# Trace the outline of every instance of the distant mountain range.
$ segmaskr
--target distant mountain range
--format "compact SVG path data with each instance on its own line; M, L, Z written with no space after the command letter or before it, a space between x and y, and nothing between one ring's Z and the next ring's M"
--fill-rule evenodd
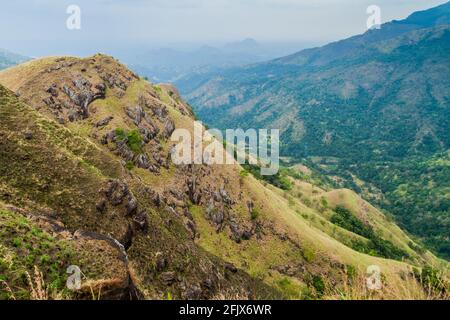
M318 48L309 49L278 59L200 76L197 74L176 82L200 118L210 126L221 128L280 128L282 135L282 154L297 162L307 162L328 175L335 176L336 183L355 189L395 214L400 224L419 237L446 258L450 258L450 181L449 158L450 128L450 2L431 9L414 13L404 20L383 24L380 30L372 30L357 36Z
M3 49L0 49L0 70L22 63L30 59L30 58L22 56L23 55L16 54Z
M201 74L226 68L245 65L251 63L260 62L279 57L296 51L302 48L302 44L293 44L277 45L261 44L251 38L227 44L221 47L203 46L193 50L185 50L170 48L162 48L148 51L138 55L136 57L127 59L131 68L140 74L147 77L155 82L174 82L188 75Z

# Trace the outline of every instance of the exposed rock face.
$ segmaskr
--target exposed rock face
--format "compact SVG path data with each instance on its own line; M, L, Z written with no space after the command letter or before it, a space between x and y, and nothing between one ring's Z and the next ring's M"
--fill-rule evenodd
M90 116L89 105L96 100L105 98L107 88L111 89L113 94L118 96L128 88L131 82L138 79L136 75L118 63L113 58L105 56L98 55L88 59L62 58L56 59L54 64L43 72L31 82L27 82L26 86L30 87L39 86L42 91L28 92L23 95L20 87L16 91L21 93L21 98L32 106L38 109L45 107L48 111L59 123L63 124L69 121L73 122L85 119ZM43 86L36 83L48 81L50 79L50 85ZM109 121L105 120L105 124L99 124L99 126L105 126ZM91 73L93 68L96 73Z
M236 278L241 276L238 272L225 271L221 260L213 258L195 243L202 235L201 224L197 225L195 217L208 205L207 220L221 232L225 232L238 242L250 237L245 234L246 228L242 221L234 217L234 194L222 177L219 183L215 183L216 171L206 166L171 166L168 139L175 129L179 119L171 115L177 111L171 103L159 102L150 85L141 90L139 99L129 99L131 87L134 91L134 75L126 72L116 63L106 64L107 58L93 57L80 63L62 60L46 71L52 78L45 86L39 85L40 92L24 91L22 98L33 102L46 117L50 111L58 122L80 121L69 125L70 131L52 122L61 135L68 150L74 155L57 154L49 158L59 174L82 158L97 170L74 170L72 187L75 192L69 195L53 214L73 227L64 237L93 247L92 251L82 248L88 252L101 252L95 258L108 254L108 260L102 266L113 271L108 277L94 279L93 287L98 290L102 280L109 281L101 295L108 299L125 299L141 297L132 280L146 288L150 288L151 297L160 298L169 285L174 296L189 299L209 299L226 287L235 286ZM35 128L26 128L31 134L20 131L20 140L28 144L41 142L43 134ZM52 177L39 182L38 191L53 197L56 186L60 181ZM11 193L0 185L2 201ZM132 263L135 273L128 271L128 258ZM141 139L130 140L137 131ZM50 171L42 163L50 161L40 161L43 171ZM82 291L79 297L88 297L88 292ZM72 128L84 130L76 134ZM28 153L16 158L31 157ZM242 275L242 279L249 281L250 277ZM152 175L136 168L149 170ZM52 151L61 149L59 143ZM110 261L117 268L110 268ZM106 101L94 101L105 97ZM64 227L55 224L55 229ZM236 232L233 237L230 227ZM52 141L46 141L51 148Z
M147 211L139 208L139 204L136 198L130 190L127 184L118 180L111 179L107 183L105 187L99 192L106 197L99 200L96 205L97 211L103 214L107 214L108 210L108 203L114 207L119 207L122 211L125 217L129 218L129 224L121 238L120 242L127 250L132 244L133 239L137 232L147 233L148 229Z
M135 229L139 230L143 232L147 232L148 230L148 225L147 214L145 211L141 211L141 212L134 216L133 219Z
M127 81L128 83L131 79L132 78L125 76L126 79L123 79L119 74L115 73L114 74L107 72L101 74L101 78L105 81L109 88L119 88L124 91L126 90L128 86Z
M167 108L164 105L160 104L152 104L150 107L151 110L154 116L161 122L162 122L167 118L168 114Z
M173 283L177 281L177 276L175 272L169 271L170 272L165 272L161 273L160 278L163 283L167 286L169 286L173 284Z
M87 283L82 282L81 289L75 292L76 297L80 299L92 299L92 290L96 290L101 288L101 299L109 300L136 299L140 299L144 296L136 287L130 274L128 263L128 257L125 247L112 237L103 235L92 231L78 230L71 232L62 222L50 217L37 214L13 207L9 209L25 217L35 225L52 236L57 239L63 239L74 246L78 250L82 250L77 253L81 255L86 254L83 250L95 250L98 259L104 259L109 263L114 265L116 273L108 278L103 278L98 281L92 279Z
M145 186L145 191L148 195L152 202L156 207L160 207L164 201L163 199L162 201L162 197L158 192L147 186L146 188Z
M159 129L153 125L146 126L142 126L142 124L139 128L139 131L142 135L145 143L147 143L154 139L157 135L159 131Z
M197 236L197 228L195 223L192 219L188 219L186 223L186 227L189 233L190 233L190 237L191 239L195 239Z
M223 185L216 191L207 191L211 196L205 211L206 217L219 233L226 228L227 226L230 232L230 236L236 243L240 243L243 240L250 240L254 233L255 226L250 227L242 223L233 212L232 207L235 203Z
M112 205L115 206L122 204L124 198L130 195L130 192L127 185L117 180L109 180L105 192L107 198Z
M175 124L172 120L168 118L168 113L165 106L161 105L150 98L149 92L143 91L139 97L137 105L124 107L123 110L130 128L128 132L133 132L136 136L136 129L140 138L142 141L139 152L130 148L129 140L128 136L117 136L117 129L124 130L119 128L104 133L100 139L101 143L108 146L117 152L125 161L133 163L136 167L146 169L153 173L159 173L162 168L169 169L170 163L170 152L165 151L160 144L168 139L175 129ZM108 123L108 118L99 122L98 126L102 126Z
M125 250L128 250L132 244L134 235L134 230L131 224L129 224L124 235L122 237L119 242L122 244Z
M292 264L288 264L286 265L281 265L273 267L272 269L284 275L292 277L299 276L305 273L306 272L306 268L301 264L296 265Z
M230 218L229 222L229 226L232 234L232 239L238 243L242 241L241 240L243 237L243 231L242 231L234 218Z
M102 86L96 86L93 90L91 83L81 76L77 76L70 84L62 83L61 86L54 84L45 91L51 94L42 100L50 109L52 109L55 115L59 120L61 122L66 119L73 122L79 120L89 117L88 105L96 99L104 98L105 93ZM65 95L58 94L61 90Z
M222 228L222 224L224 220L225 217L224 210L216 207L214 202L212 198L206 210L206 212L207 216L211 222L215 225L216 229L219 230Z
M91 83L80 75L73 79L71 85L63 84L62 89L64 93L68 96L70 100L73 104L70 110L69 117L69 121L74 121L87 118L89 115L88 107L90 103L96 99L100 99L105 97L105 86L101 84L96 85L93 89ZM52 97L56 95L53 91L51 91Z
M56 84L53 84L53 85L49 87L46 91L51 94L52 97L58 97L59 94L58 89Z
M200 300L203 292L199 285L190 285L183 293L183 295L184 299L191 300Z
M156 255L156 270L159 272L163 271L168 265L168 262L166 257L161 252L157 252Z
M200 204L201 198L201 194L197 188L197 177L195 176L193 176L186 179L187 191L187 193L191 202L196 205Z
M106 200L104 199L102 199L97 202L96 207L97 211L101 213L105 213L106 207Z
M164 125L164 131L163 135L167 140L171 136L175 129L175 125L173 121L169 119L167 119Z
M25 132L24 135L25 139L28 140L32 140L33 138L33 133L31 132Z
M136 199L134 196L130 195L129 198L129 200L126 206L127 214L129 216L133 215L135 214L138 207L138 204Z
M114 119L114 117L113 116L109 116L99 121L94 125L97 127L103 127L109 124L110 121Z

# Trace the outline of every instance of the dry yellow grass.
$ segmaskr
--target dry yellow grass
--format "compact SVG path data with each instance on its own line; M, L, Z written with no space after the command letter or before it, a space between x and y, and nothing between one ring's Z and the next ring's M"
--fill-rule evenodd
M247 201L251 200L260 213L259 220L265 229L260 239L254 238L239 244L230 239L226 231L218 233L206 219L203 208L199 208L193 213L200 237L196 242L198 246L227 262L231 262L247 273L273 287L286 278L290 281L290 291L301 290L305 284L299 275L286 276L274 270L275 267L297 263L301 260L306 260L308 272L330 278L341 285L329 282L323 298L336 299L424 299L429 297L418 282L401 276L411 272L411 267L408 263L379 258L356 252L331 236L329 226L322 226L321 222L326 223L326 214L294 197L286 198L284 192L272 186L265 185L251 176L240 177L241 166L236 165L212 166L211 174L204 179L201 186L214 186L213 192L227 181L226 188L232 198L240 200L233 208L233 212L243 223L252 224L251 218L246 205ZM150 84L142 80L135 80L128 88L123 97L110 97L92 102L92 119L68 124L68 130L82 140L88 141L99 150L104 150L91 139L92 123L110 114L116 115L125 105L134 103L142 90L154 90L158 91L162 102L167 108L177 128L186 128L192 131L193 119L188 115L183 115L176 106L177 100L167 92L173 89L168 86L160 86L158 90ZM404 245L408 238L402 231L386 221L384 216L374 208L362 202L352 194L344 190L328 192L305 182L298 182L297 187L311 200L326 197L331 205L343 204L359 214L363 214L383 232L392 235L395 242ZM148 185L158 191L171 187L176 188L184 177L176 174L173 166L169 169L163 169L159 175L155 175L146 170L133 168L129 174L138 177L129 184ZM8 70L0 73L0 82L8 84L13 89L22 86L27 80L27 73L39 72L56 62L54 57L19 66L16 70ZM372 265L379 266L384 278L384 289L375 294L367 291L364 277L367 267ZM35 270L34 278L28 275L33 299L52 299L43 282L42 274ZM116 280L98 280L85 283L85 288L90 291L93 299L101 299L104 286L114 285ZM350 265L356 269L357 278L351 281L331 264ZM224 290L215 296L216 299L243 299L247 295ZM133 126L120 115L112 120L108 129L119 127L127 129ZM317 218L318 223L312 223L301 215L298 211L306 213ZM359 237L342 229L343 237ZM427 263L435 263L435 258L430 255L425 257ZM289 295L291 299L298 295ZM137 271L135 277L140 278Z

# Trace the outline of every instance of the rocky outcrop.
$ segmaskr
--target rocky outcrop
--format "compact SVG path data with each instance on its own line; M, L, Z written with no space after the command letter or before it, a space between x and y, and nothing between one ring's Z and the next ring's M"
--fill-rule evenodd
M60 84L54 83L44 91L49 95L43 99L44 104L51 110L60 123L62 123L68 120L72 122L90 117L88 107L94 100L105 98L106 85L99 83L94 86L86 79L82 75L77 75L72 78L70 82L64 82Z
M157 207L161 207L162 203L166 202L162 199L162 196L158 192L147 186L144 189L146 194L147 194L153 204Z
M249 226L241 222L233 212L232 207L235 203L223 185L216 191L208 192L211 196L205 211L206 217L215 228L217 232L223 231L227 226L230 232L230 236L236 243L240 243L243 240L250 240L255 232L255 225Z
M120 241L126 249L132 245L133 237L139 232L145 233L148 232L148 219L146 210L140 207L136 198L129 189L127 184L118 180L110 179L107 183L105 187L100 190L100 194L105 195L97 203L96 207L97 211L107 215L109 206L115 207L122 211L124 217L129 218L129 224L125 232L121 237Z
M121 182L117 180L109 180L105 190L103 190L106 196L109 201L113 206L117 206L123 203L123 202L126 197L130 200L132 199L132 196L128 188L127 184Z
M133 216L134 230L136 230L141 231L145 233L148 231L148 227L147 212L145 211L140 211L139 213Z
M91 295L96 286L101 285L100 289L102 293L101 298L108 300L137 300L143 297L142 293L138 290L132 279L128 265L129 261L127 253L127 247L117 240L111 237L88 231L77 230L73 235L73 238L79 241L94 241L106 244L117 252L117 256L123 268L123 272L115 274L115 279L112 281L89 281L88 284L82 285L81 289L77 292L80 298L84 297L88 299L92 297Z
M232 235L232 239L238 243L240 243L242 239L243 240L250 240L254 233L253 228L250 227L250 228L244 225L240 225L235 217L230 217L229 221L229 225Z
M217 231L221 230L222 229L222 225L225 219L225 214L224 209L216 206L214 200L210 198L210 201L206 210L206 215L208 219L215 227Z
M75 121L79 119L84 119L89 116L88 105L96 99L105 98L105 91L106 87L102 84L97 84L94 88L90 82L80 75L73 79L71 85L65 83L62 87L63 92L67 95L72 103L71 111L69 115L69 121Z
M161 158L158 149L153 155L153 160L152 162L147 152L144 151L137 153L130 148L128 144L128 138L118 137L116 130L112 130L103 135L100 140L100 144L107 145L114 142L114 147L113 149L120 157L126 161L131 162L139 168L148 169L150 172L157 173L159 172L161 167L165 167L168 168L168 158ZM153 134L150 135L153 137ZM146 140L143 141L146 143Z
M175 130L175 126L174 122L170 119L168 119L165 121L164 128L163 137L166 139L170 138L172 134Z
M169 272L164 272L160 274L160 279L163 283L164 285L169 286L178 281L176 273L172 271L167 271Z
M197 184L197 179L199 179L195 176L191 176L186 179L187 192L189 199L192 203L196 205L200 204L201 198L201 193L198 189Z
M128 257L125 246L115 239L109 236L103 235L96 232L84 230L77 230L73 232L66 227L63 223L55 218L24 210L11 206L8 209L25 217L29 220L38 228L44 231L56 239L64 240L74 248L79 256L86 256L85 261L90 259L90 251L95 252L96 257L113 265L116 271L113 275L108 272L108 265L104 270L98 270L94 278L86 278L82 279L81 286L79 290L72 292L78 299L92 299L92 291L101 290L101 299L110 300L119 300L140 299L144 296L137 288L134 283L128 265ZM80 265L84 274L89 272L85 269L91 267L88 265Z
M139 99L129 99L135 88L132 75L124 73L119 65L106 63L107 58L95 57L74 64L72 69L63 72L64 66L51 71L51 81L40 87L37 96L44 93L45 107L40 110L48 117L48 110L52 110L59 121L81 121L70 125L71 131L53 123L45 132L54 133L59 142L53 146L53 141L43 139L44 134L28 123L19 134L19 140L27 146L33 143L48 143L44 151L37 148L35 154L23 154L23 157L43 157L34 163L44 172L54 169L55 175L45 175L34 190L45 193L58 212L53 214L72 226L70 231L55 223L53 230L61 230L58 236L64 236L80 245L80 252L85 252L93 268L86 273L100 276L93 278L89 285L106 299L126 299L139 297L133 278L145 290L146 298L160 298L169 292L176 298L197 299L212 298L223 289L241 287L240 278L247 284L253 280L233 267L225 268L222 259L203 250L196 242L203 234L203 223L195 224L198 217L206 207L208 222L215 226L218 232L224 232L238 242L251 237L245 233L246 226L234 213L234 192L220 175L221 172L207 166L170 166L167 140L175 129L173 101L161 103L149 93L154 91L150 85L140 87ZM71 171L70 180L60 181L57 175L62 176L81 160L90 164L89 168ZM158 177L144 173L136 167L162 174ZM89 298L86 284L79 296ZM71 190L59 199L55 192ZM128 270L128 258L132 260L133 273ZM94 103L95 99L103 98L107 93L107 100ZM24 98L29 99L33 92L24 92ZM35 119L35 111L28 119ZM64 145L70 153L66 155ZM12 146L7 152L16 150ZM124 99L115 99L123 95ZM79 129L79 134L72 134Z
M109 124L111 120L115 119L114 118L113 116L109 116L105 118L104 118L96 123L95 126L95 127L99 128L97 127L103 127Z
M153 114L160 122L164 122L168 115L168 112L166 107L162 104L153 103L155 104L151 104L149 107Z

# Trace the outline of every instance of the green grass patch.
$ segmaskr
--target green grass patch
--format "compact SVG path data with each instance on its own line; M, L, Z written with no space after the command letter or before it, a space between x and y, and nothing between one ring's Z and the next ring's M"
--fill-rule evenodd
M115 136L118 141L125 141L127 145L135 154L139 154L143 152L142 146L143 144L143 139L141 135L137 129L134 129L129 131L125 131L125 130L121 128L117 128L115 131Z
M370 241L366 243L360 240L353 240L351 245L353 249L363 253L386 258L399 260L410 257L405 251L395 246L392 242L385 240L378 236L370 225L366 225L347 209L339 205L335 210L335 214L332 216L330 221L334 224L363 237Z
M65 285L67 277L65 270L69 265L77 263L75 252L69 243L61 240L57 240L53 238L47 233L41 230L30 222L24 217L16 213L0 210L0 270L1 280L5 282L12 291L13 296L17 299L30 299L30 285L28 279L29 274L33 279L35 266L44 276L44 282L49 290L55 290L60 293L66 292ZM12 299L11 294L4 285L0 287L0 299Z

